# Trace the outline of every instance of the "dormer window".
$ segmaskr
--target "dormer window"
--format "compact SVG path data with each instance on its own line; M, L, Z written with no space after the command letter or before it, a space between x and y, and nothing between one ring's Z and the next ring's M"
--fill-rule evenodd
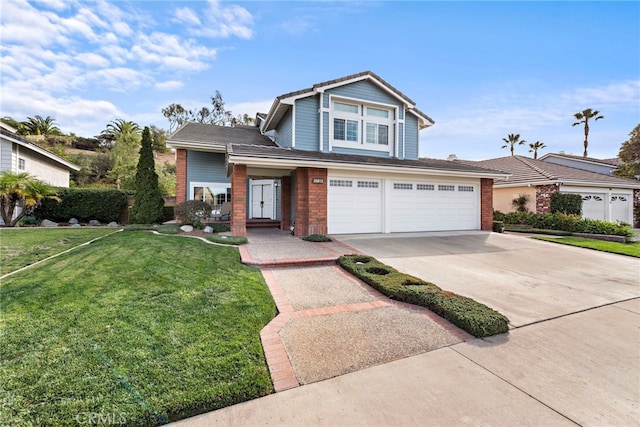
M331 103L331 127L332 145L340 147L346 147L380 151L390 151L394 138L393 134L395 115L395 107L366 103L360 103L355 100L339 99L333 99Z

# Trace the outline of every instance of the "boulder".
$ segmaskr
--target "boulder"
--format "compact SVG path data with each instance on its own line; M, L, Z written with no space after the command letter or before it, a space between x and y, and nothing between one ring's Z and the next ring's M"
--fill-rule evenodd
M81 227L81 225L77 223L74 223L69 225L73 228L77 228Z
M89 223L90 226L99 226L101 225L99 221L97 220L90 220Z
M192 225L182 225L180 228L181 231L186 232L192 232L194 228Z
M206 233L213 233L214 230L213 229L211 226L208 226L204 227L203 231Z
M59 224L55 222L46 219L42 221L41 224L42 227L58 227Z
M113 221L109 223L108 222L107 227L118 227L118 223L114 221Z
M74 218L70 218L72 219L69 219L68 224L70 225L74 225L79 224L79 223L78 219Z

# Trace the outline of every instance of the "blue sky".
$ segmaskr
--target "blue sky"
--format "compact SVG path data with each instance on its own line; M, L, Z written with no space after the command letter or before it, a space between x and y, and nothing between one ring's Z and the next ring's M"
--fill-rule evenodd
M0 0L1 84L0 115L22 120L33 115L53 116L63 131L83 136L95 136L111 121L118 118L169 128L160 110L175 101L190 109L204 106L218 89L234 114L266 112L276 96L350 74L370 69L415 101L418 107L435 120L436 125L421 132L420 156L445 158L451 153L465 159L486 159L510 154L499 146L508 133L518 133L528 142L542 141L549 147L543 151L582 154L583 129L571 126L574 113L589 107L599 110L606 118L591 125L589 156L612 158L640 120L640 2L398 2L152 1ZM517 147L516 154L529 155L524 147Z

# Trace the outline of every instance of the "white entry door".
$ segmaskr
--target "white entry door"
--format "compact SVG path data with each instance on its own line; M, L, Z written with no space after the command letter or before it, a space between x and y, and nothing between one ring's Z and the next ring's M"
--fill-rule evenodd
M273 183L273 180L257 180L251 182L251 218L274 219Z

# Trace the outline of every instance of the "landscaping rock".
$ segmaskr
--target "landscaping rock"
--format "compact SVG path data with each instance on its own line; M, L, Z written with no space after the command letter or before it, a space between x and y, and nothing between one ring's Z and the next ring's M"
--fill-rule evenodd
M70 225L74 225L79 224L79 223L78 219L74 218L70 218L68 222Z
M118 227L118 223L114 221L113 221L109 223L108 222L107 227Z
M82 226L78 223L75 223L71 224L70 222L70 226L73 228L77 228Z
M46 219L42 221L41 224L42 227L57 227L60 225L57 223Z
M203 231L206 233L213 233L214 230L213 229L211 226L208 226L204 227Z
M184 232L192 232L194 228L190 225L184 225L180 227L180 230Z
M99 226L102 224L97 220L90 220L89 223L90 226Z

